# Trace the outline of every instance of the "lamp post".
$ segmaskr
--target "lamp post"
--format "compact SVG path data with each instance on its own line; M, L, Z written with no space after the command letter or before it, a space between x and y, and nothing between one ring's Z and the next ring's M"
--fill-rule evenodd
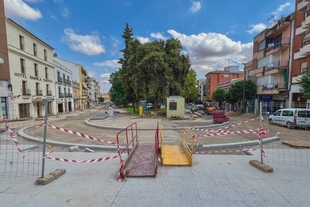
M243 91L242 106L242 113L245 113L245 109L246 111L245 106L245 88L246 74L245 67L245 63L242 63L244 67L243 70L244 68L244 76L243 87Z

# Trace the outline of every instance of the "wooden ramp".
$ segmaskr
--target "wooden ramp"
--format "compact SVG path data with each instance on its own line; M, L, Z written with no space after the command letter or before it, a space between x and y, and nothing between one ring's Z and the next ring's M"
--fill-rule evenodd
M161 151L162 165L165 166L191 166L191 162L190 161L186 155L181 145L164 145L161 147Z
M156 176L157 168L157 156L155 153L155 148L154 144L152 145L144 145L138 144L126 161L126 169L127 177L154 177Z

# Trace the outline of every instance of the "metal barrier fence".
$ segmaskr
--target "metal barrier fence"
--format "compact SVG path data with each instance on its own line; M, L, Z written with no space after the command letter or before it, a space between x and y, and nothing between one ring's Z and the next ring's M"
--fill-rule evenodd
M42 118L26 117L20 118L20 113L17 113L17 111L21 112L22 110L20 104L13 104L8 108L2 108L2 117L0 131L0 177L18 177L39 175L40 171L42 155L42 144L28 140L18 134L18 130L22 129L29 126L36 125L42 123ZM10 111L11 116L6 117L6 111ZM43 137L38 135L33 131L34 136L39 137ZM30 127L28 130L32 130Z

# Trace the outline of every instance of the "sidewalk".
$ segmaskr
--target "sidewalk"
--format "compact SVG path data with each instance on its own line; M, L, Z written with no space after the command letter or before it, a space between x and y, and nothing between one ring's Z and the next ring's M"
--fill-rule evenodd
M39 206L73 206L80 207L91 206L135 206L139 207L152 206L169 206L185 207L192 206L196 207L211 206L234 206L238 207L247 206L267 207L282 206L310 206L310 179L309 168L304 168L292 166L271 166L275 169L273 173L265 173L249 165L249 160L260 160L257 152L254 156L240 155L193 155L193 167L165 167L159 166L157 177L153 178L129 178L127 182L116 182L119 165L119 158L98 163L88 164L61 162L46 160L46 173L61 168L66 169L66 173L49 184L42 186L34 184L38 177L10 178L2 178L0 188L0 199L3 206L9 207L22 206L26 207ZM108 153L79 153L55 152L50 156L81 160L115 155Z

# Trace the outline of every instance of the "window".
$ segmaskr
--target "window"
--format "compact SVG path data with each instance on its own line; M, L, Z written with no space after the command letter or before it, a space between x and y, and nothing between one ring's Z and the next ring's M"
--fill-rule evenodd
M1 103L2 117L7 117L7 108L6 97L1 97Z
M38 66L35 62L34 64L34 71L35 77L38 77Z
M27 104L23 103L25 104L19 104L19 110L20 118L30 117L30 113L29 106L31 104Z
M42 96L43 95L41 90L40 89L40 88L39 85L40 87L39 83L36 83L36 95L38 95Z
M21 73L25 74L25 60L24 59L20 59Z
M47 95L51 95L51 91L49 91L49 84L46 84L46 93Z
M26 81L22 81L22 95L26 95Z
M169 102L169 110L177 110L177 103L175 102Z
M37 46L34 42L33 44L33 52L34 56L37 56Z
M260 42L259 41L258 47L258 51L263 50L265 47L266 41L264 40Z
M21 35L19 35L20 49L23 50L24 50L24 37Z
M45 78L48 79L48 69L49 68L45 67Z
M274 113L274 116L280 116L282 111L278 111Z
M47 61L47 50L44 49L44 60Z
M288 117L291 116L289 117L293 116L293 111L285 110L283 110L282 115L282 116L286 116Z

